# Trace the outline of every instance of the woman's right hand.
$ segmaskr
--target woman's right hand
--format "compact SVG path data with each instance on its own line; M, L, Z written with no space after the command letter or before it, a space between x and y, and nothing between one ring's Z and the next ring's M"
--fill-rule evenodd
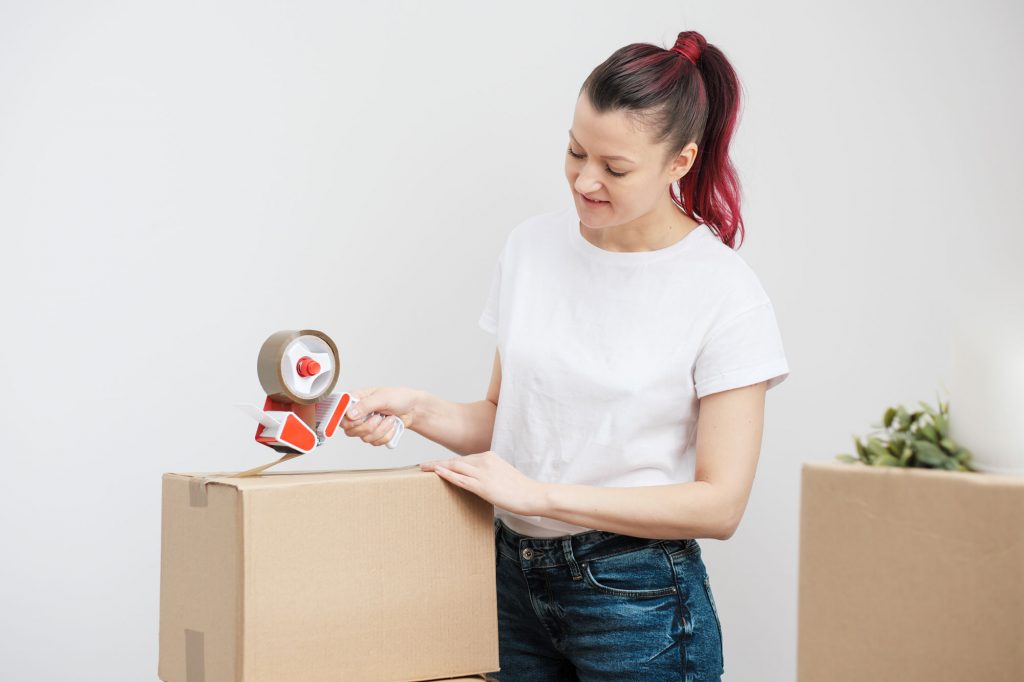
M348 436L359 437L365 442L377 446L385 444L390 441L397 427L394 417L400 418L407 430L412 427L415 409L421 393L419 390L405 387L370 387L349 392L360 402L353 402L347 410L339 425Z

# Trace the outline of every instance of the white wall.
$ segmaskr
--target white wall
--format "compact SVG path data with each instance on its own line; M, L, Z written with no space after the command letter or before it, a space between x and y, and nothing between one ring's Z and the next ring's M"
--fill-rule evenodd
M0 659L10 680L156 679L161 474L166 471L224 471L246 468L275 458L252 441L253 425L231 403L263 399L254 368L260 342L276 329L314 327L329 331L341 349L343 387L394 384L421 387L458 402L482 399L490 374L495 340L476 326L498 249L517 222L569 200L561 165L576 92L589 71L622 44L645 41L671 47L678 31L696 29L728 53L743 80L748 98L733 154L744 184L748 242L740 249L774 300L793 374L769 395L764 444L756 484L741 528L729 542L701 541L724 624L727 680L792 680L795 673L799 479L801 461L831 459L890 404L932 400L949 373L950 299L961 292L1021 292L1012 270L1023 243L1016 212L1021 180L1020 6L1012 3L785 2L773 3L447 3L93 2L0 2L0 194L4 343L0 359L5 470L0 480ZM395 452L346 438L281 469L400 465L448 454L414 433Z

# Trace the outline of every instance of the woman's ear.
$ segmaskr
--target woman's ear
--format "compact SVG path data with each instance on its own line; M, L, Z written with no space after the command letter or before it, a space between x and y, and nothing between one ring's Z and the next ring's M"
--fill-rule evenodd
M696 143L689 142L672 161L669 171L669 173L673 182L686 175L693 166L698 149Z

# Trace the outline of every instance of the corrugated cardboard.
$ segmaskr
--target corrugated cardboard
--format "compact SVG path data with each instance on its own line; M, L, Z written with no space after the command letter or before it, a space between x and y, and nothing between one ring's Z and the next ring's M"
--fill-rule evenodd
M798 682L974 682L1024 681L1024 477L915 468L905 469L830 462L803 464L799 561Z
M163 478L159 677L166 682L411 681L470 675L498 670L498 652L493 507L483 499L415 466L400 469L332 472L280 472L245 478L196 473L166 473Z

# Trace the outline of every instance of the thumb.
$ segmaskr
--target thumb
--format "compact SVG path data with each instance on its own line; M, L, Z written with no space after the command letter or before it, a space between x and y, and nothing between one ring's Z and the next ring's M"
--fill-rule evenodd
M374 396L379 387L369 387L351 391L351 395L356 399L346 412L347 416L354 417L364 417L372 412L376 410L378 400Z

